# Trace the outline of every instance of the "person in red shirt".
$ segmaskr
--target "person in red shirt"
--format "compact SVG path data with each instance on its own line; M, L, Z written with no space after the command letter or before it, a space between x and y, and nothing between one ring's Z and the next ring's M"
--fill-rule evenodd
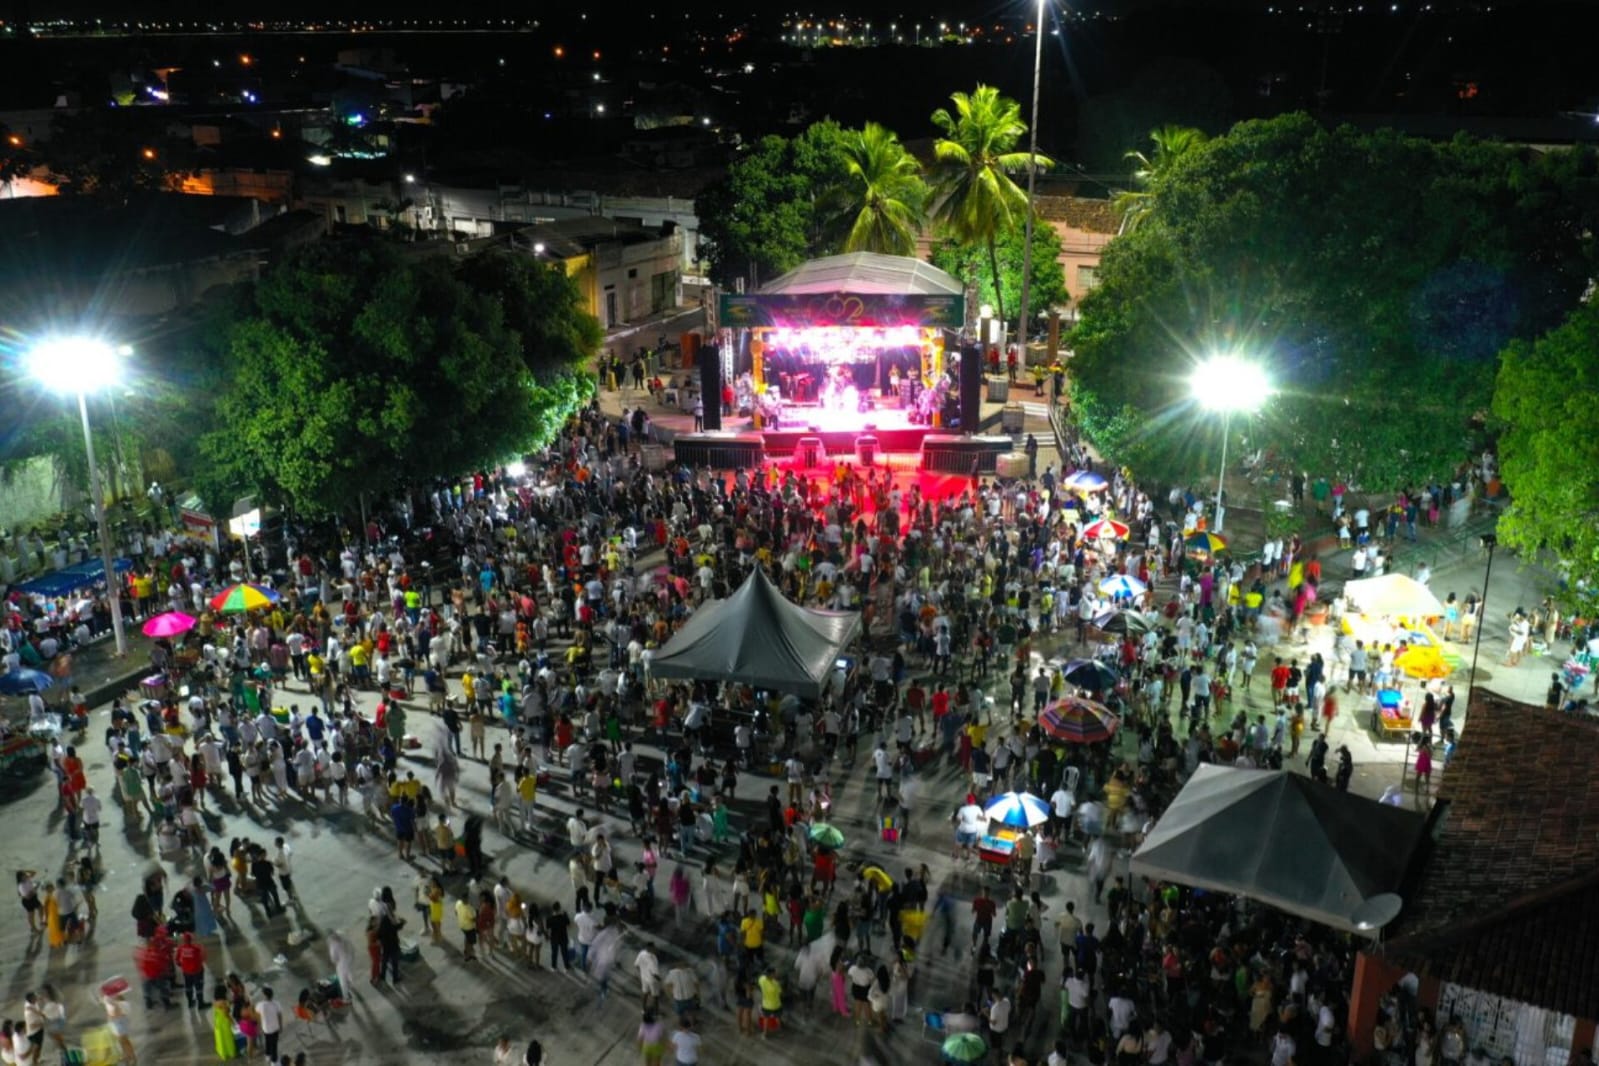
M1291 672L1289 666L1284 663L1282 659L1278 658L1270 676L1274 706L1281 705L1284 701Z
M174 954L177 968L183 979L187 1005L198 1011L203 1010L208 1006L204 985L206 954L203 946L196 942L192 933L184 932Z
M986 886L980 886L976 898L972 901L973 921L973 947L977 949L980 936L982 945L986 947L992 935L993 922L997 909L997 904L988 894Z
M146 1008L153 1010L158 993L164 1006L172 1008L173 944L164 926L157 926L149 941L135 950L135 961L141 977Z

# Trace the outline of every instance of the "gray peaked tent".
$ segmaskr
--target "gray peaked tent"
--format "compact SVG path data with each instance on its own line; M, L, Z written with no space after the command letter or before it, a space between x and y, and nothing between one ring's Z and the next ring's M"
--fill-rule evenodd
M1397 892L1423 832L1424 815L1342 792L1289 771L1252 770L1201 764L1130 860L1133 873L1210 890L1239 894L1333 928L1357 933L1351 917L1361 904L1377 895Z
M734 681L807 698L819 697L839 655L860 631L860 614L807 609L788 601L758 567L731 597L703 604L650 660L650 675L660 679L705 679Z

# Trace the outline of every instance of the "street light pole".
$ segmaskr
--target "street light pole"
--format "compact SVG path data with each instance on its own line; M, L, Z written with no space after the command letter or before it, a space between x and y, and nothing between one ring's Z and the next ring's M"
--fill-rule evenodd
M1496 534L1491 533L1482 535L1480 540L1481 546L1487 549L1488 555L1485 573L1483 594L1477 606L1479 616L1477 623L1472 661L1468 678L1468 688L1466 696L1466 708L1469 713L1473 693L1483 630L1486 617L1486 602L1497 540Z
M93 506L95 514L100 551L107 587L116 653L119 657L127 654L127 646L122 616L119 578L114 570L109 529L105 511L101 480L96 460L89 419L85 392L81 389L76 392L84 439Z
M1029 333L1027 328L1030 291L1030 279L1034 222L1038 126L1040 99L1043 25L1047 0L1038 0L1037 17L1035 28L1035 59L1031 116L1027 198L1027 212L1025 222L1019 317L1020 349L1020 362L1026 362ZM996 288L1000 280L996 278Z
M1218 475L1218 482L1214 510L1214 523L1213 532L1220 534L1223 530L1223 494L1230 428L1231 409L1227 409L1223 416L1223 431L1221 449L1221 463Z

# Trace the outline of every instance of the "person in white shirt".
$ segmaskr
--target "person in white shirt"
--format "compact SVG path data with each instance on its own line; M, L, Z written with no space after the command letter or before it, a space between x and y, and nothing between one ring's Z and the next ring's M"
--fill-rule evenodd
M653 1009L659 997L661 987L659 961L647 945L636 954L635 965L640 981L642 1002L645 1009Z
M282 1006L275 1001L273 989L265 986L262 990L262 999L255 1005L263 1041L267 1062L277 1061L277 1052L283 1021Z

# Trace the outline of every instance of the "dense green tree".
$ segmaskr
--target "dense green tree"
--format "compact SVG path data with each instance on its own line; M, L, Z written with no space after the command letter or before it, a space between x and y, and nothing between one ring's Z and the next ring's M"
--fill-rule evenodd
M973 93L952 93L953 112L941 107L930 118L943 135L935 141L934 218L955 241L981 244L988 252L991 278L1001 276L997 253L997 240L1010 229L1022 229L1029 206L1026 193L1011 179L1012 174L1025 172L1029 165L1047 169L1055 164L1049 157L1016 150L1028 127L1022 120L1020 106L991 86L979 85ZM996 295L999 319L1006 320L1003 285Z
M1124 229L1135 228L1152 206L1153 189L1173 170L1180 159L1206 140L1203 131L1190 127L1164 126L1152 131L1149 138L1155 148L1151 155L1137 150L1126 153L1126 160L1136 165L1131 178L1135 188L1118 193L1114 205L1122 216Z
M1012 227L1002 233L995 243L995 255L1000 273L1000 290L995 290L989 250L985 244L943 239L934 244L930 258L934 265L976 288L978 303L1017 308L1019 304L1025 233L1021 227ZM1058 232L1046 222L1034 226L1031 282L1027 320L1032 321L1052 308L1064 305L1068 299L1064 271L1060 261L1061 245Z
M847 131L841 145L846 176L839 187L840 215L848 230L842 246L846 252L862 251L904 256L914 256L927 192L920 165L893 132L876 123L867 123L863 129Z
M1191 366L1212 350L1238 351L1265 362L1278 394L1257 419L1232 421L1236 432L1283 463L1345 476L1374 492L1449 473L1470 449L1469 424L1487 408L1497 353L1511 338L1537 336L1562 319L1591 278L1599 188L1588 152L1534 153L1463 138L1440 144L1383 132L1323 128L1306 115L1246 123L1183 154L1152 187L1145 221L1106 248L1096 290L1085 296L1071 342L1075 350L1074 384L1082 408L1098 415L1156 476L1191 477L1215 456L1214 419L1201 418L1186 395Z
M1502 475L1512 500L1499 522L1498 533L1504 542L1531 557L1546 550L1559 560L1568 580L1566 591L1569 604L1589 615L1599 602L1599 410L1593 399L1599 392L1599 306L1590 303L1576 310L1565 323L1535 341L1514 341L1503 354L1493 399L1493 414L1504 424L1499 451Z
M833 250L827 239L825 200L844 181L844 131L833 121L818 122L793 139L769 134L748 147L732 164L725 178L701 192L696 202L702 253L711 262L711 275L718 284L730 287L742 277L751 289L815 256Z
M601 341L599 325L582 310L576 287L562 275L497 254L460 264L443 257L414 258L384 242L326 242L301 249L273 268L250 292L247 301L227 324L222 340L226 376L216 400L216 423L202 442L218 497L254 488L312 514L354 511L360 497L494 462L545 441L589 394L581 366Z

